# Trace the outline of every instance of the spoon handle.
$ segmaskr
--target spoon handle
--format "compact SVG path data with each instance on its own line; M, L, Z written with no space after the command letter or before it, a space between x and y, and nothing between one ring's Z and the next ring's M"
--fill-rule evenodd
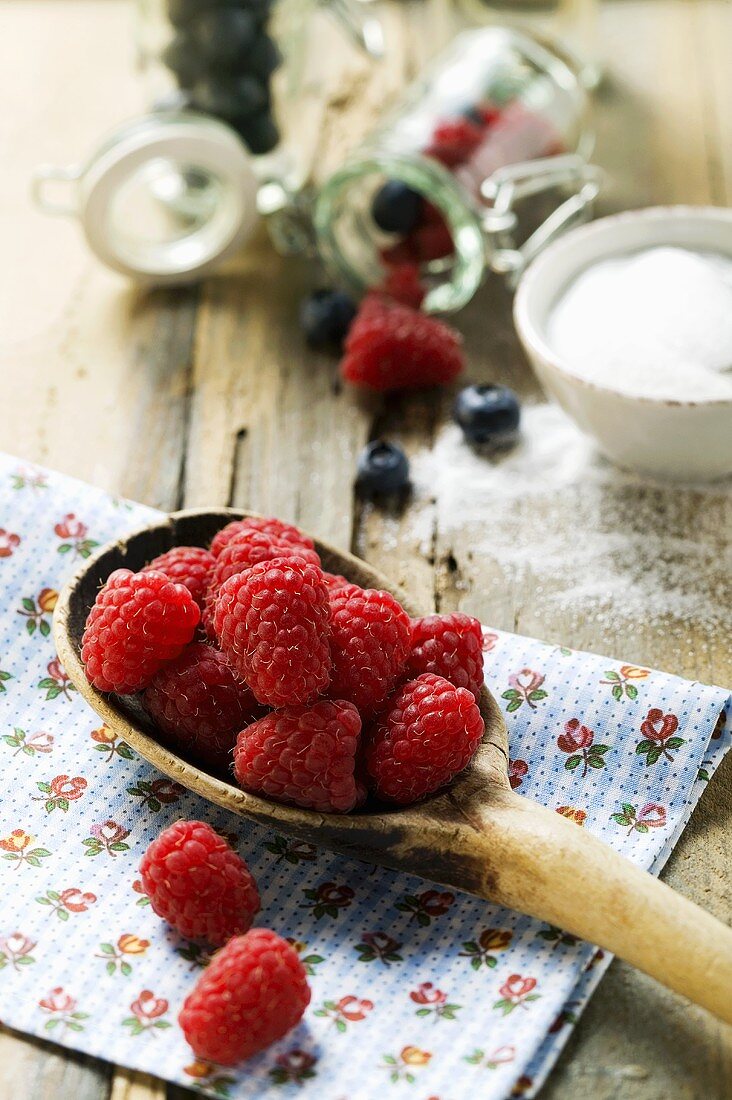
M607 950L726 1021L732 1024L732 929L565 818L514 793L507 793L500 810L476 823L490 863L484 878L486 897L564 929Z

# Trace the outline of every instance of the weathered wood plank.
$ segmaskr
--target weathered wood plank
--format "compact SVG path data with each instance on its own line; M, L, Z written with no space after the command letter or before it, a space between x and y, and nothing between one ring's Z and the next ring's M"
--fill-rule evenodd
M196 339L194 395L185 474L185 502L190 506L228 503L265 512L273 512L300 523L343 547L350 543L352 500L350 473L365 436L364 420L358 408L336 383L333 358L307 351L296 323L298 302L312 282L304 264L280 260L265 243L249 254L245 270L237 279L213 280L203 291Z
M198 305L193 293L137 294L93 262L74 226L33 212L26 200L29 172L39 159L63 161L85 152L111 124L137 111L145 92L131 72L131 7L122 0L7 0L0 56L15 106L0 119L0 133L14 157L0 178L0 214L6 262L0 272L5 399L0 408L0 446L156 505L233 503L281 512L346 548L349 544L408 586L422 605L471 609L500 626L562 637L571 629L573 642L730 684L729 655L703 625L675 634L616 618L601 625L541 610L531 579L510 580L497 560L475 560L468 541L439 530L437 506L429 493L384 514L352 504L351 479L356 454L365 438L381 432L401 441L413 456L425 452L449 414L449 398L422 397L400 402L359 401L338 389L332 359L305 351L294 322L299 299L312 277L307 265L275 259L264 241L247 253L235 273L207 282ZM724 0L627 0L602 5L597 37L611 73L598 113L598 159L611 173L606 209L663 201L726 202L732 193L731 9ZM545 1097L651 1100L664 1096L724 1100L732 1090L730 1037L625 967L612 967L544 1092ZM380 113L400 85L454 25L455 9L447 0L385 5L393 52L386 64L371 70L345 49L331 68L311 74L311 159L322 174ZM667 880L726 919L731 919L724 846L732 821L729 762L710 786L666 872ZM107 1068L4 1033L0 1037L2 1091L23 1098L78 1094L84 1100L102 1100L110 1094ZM538 396L512 336L508 295L495 281L460 319L471 356L470 378L505 381L531 400ZM114 1097L157 1100L164 1087L122 1072L115 1077ZM567 26L583 23L578 38L592 33L591 4L562 4ZM701 515L692 501L679 517L693 531ZM554 512L533 522L570 523Z
M723 201L727 167L720 150L724 144L721 126L729 126L728 108L715 109L724 99L727 77L724 63L711 82L699 42L703 30L709 43L721 11L682 4L652 5L644 2L602 6L598 37L610 75L599 102L597 159L611 174L604 209L677 201ZM432 593L439 609L462 608L498 626L671 669L711 682L732 683L732 667L705 623L645 624L623 614L622 602L600 621L550 608L552 583L543 571L508 574L499 557L475 552L465 525L441 531L439 490L423 487L406 511L382 513L363 507L355 540L356 549L393 576L407 570L425 604ZM621 964L613 964L542 1094L548 1099L579 1100L591 1095L599 1100L655 1100L662 1096L726 1098L732 1078L732 1041L727 1030ZM732 912L724 839L732 826L728 789L732 767L728 761L710 786L663 876L667 881L729 922ZM512 333L509 297L492 281L460 319L469 354L469 379L508 383L532 401L539 395ZM378 427L418 456L428 450L449 413L449 397L419 398L386 409ZM656 518L698 539L710 507L716 512L713 530L730 530L729 500L711 505L692 495L682 502L662 492L655 497ZM535 530L537 563L541 561L543 533L567 531L567 552L571 562L571 529L582 537L574 496L543 505L533 496L530 508L515 500L516 514ZM725 565L711 560L700 586L725 584ZM479 543L489 542L492 514L487 504ZM632 492L627 498L628 514L633 512ZM717 57L726 49L722 35ZM431 585L432 562L437 574Z
M109 1098L109 1100L165 1100L166 1094L166 1087L165 1083L149 1075L120 1069L116 1069Z
M0 1096L21 1100L57 1100L61 1097L72 1097L76 1100L107 1100L114 1068L107 1063L66 1051L61 1048L19 1035L0 1026Z
M145 89L133 67L133 9L127 2L73 0L60 4L31 0L4 4L0 59L14 107L0 117L0 145L13 151L0 178L0 219L4 244L4 262L0 270L0 298L3 308L0 361L5 397L0 406L0 446L29 460L40 462L159 507L172 508L179 502L196 292L141 292L100 266L89 253L77 226L62 218L50 218L29 205L29 179L35 164L44 159L61 163L88 155L108 129L144 107ZM106 1100L112 1087L114 1100L158 1100L165 1087L125 1074L115 1077L109 1064L61 1052L59 1048L1 1032L0 1094L22 1098L75 1096L82 1100Z

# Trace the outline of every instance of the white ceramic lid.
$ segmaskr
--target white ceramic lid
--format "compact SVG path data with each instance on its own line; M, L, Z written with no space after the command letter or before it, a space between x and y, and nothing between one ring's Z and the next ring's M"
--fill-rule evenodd
M258 218L256 202L258 185L247 149L232 129L205 115L175 112L154 114L137 119L111 135L85 167L68 169L40 168L36 176L36 196L40 204L53 212L77 214L91 249L108 266L127 275L150 282L171 284L193 281L239 250L252 234ZM76 192L72 206L61 207L46 199L51 180L74 181Z

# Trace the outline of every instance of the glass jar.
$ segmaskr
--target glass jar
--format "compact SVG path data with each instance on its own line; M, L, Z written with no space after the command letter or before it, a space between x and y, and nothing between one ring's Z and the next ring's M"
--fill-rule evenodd
M580 71L571 61L532 36L510 28L493 26L461 33L404 94L393 111L321 189L315 205L314 220L319 250L328 267L355 292L386 283L397 268L417 267L427 310L453 311L467 304L489 269L500 271L514 281L530 257L567 225L588 216L598 185L597 172L585 162L593 144L588 125L588 99ZM517 216L514 207L525 196L552 188L570 188L569 196L520 248L516 246Z
M33 179L33 199L48 213L78 217L91 250L113 270L152 284L189 283L213 271L244 247L262 216L279 251L300 253L312 250L311 204L307 190L308 170L295 124L279 143L282 120L302 125L305 110L298 96L308 75L313 38L323 29L314 8L320 7L337 22L356 47L374 58L384 49L380 23L360 0L138 0L137 53L152 109L149 114L130 120L108 134L83 162L64 166L40 165Z
M566 226L587 216L598 187L597 171L585 162L592 144L587 122L587 98L580 75L570 62L536 39L506 28L492 27L459 35L406 93L392 114L331 178L314 188L310 174L297 164L298 141L287 141L272 154L254 156L230 123L179 105L135 119L110 134L84 163L62 167L42 165L35 171L35 201L48 212L78 217L92 251L108 266L147 283L189 283L216 269L245 245L262 217L276 248L283 253L320 256L335 275L357 293L387 281L406 266L417 270L426 310L457 310L471 298L487 271L500 271L513 283L529 258ZM397 184L417 208L414 226L395 232L374 221L374 201L386 183ZM570 192L519 248L517 206L524 197L551 188ZM339 0L339 12L356 12L348 31L365 48L376 49L378 37L358 0ZM293 89L298 86L298 69L282 66ZM276 0L287 13L290 0Z
M511 25L551 44L552 48L568 59L575 68L582 71L582 79L587 88L596 89L602 80L602 68L600 62L602 43L599 31L599 14L600 0L455 0L470 25L485 26L510 21Z
M373 57L383 56L382 26L362 0L137 0L140 14L138 44L139 62L148 82L151 101L166 108L173 106L205 112L229 124L240 136L251 153L258 156L269 153L277 147L281 134L281 108L299 100L309 36L317 8L329 13L359 48Z

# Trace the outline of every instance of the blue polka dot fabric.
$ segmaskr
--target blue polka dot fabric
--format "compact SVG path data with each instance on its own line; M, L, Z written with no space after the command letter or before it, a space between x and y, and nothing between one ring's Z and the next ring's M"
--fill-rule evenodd
M551 926L419 879L349 860L236 818L192 795L157 772L105 727L74 689L54 652L49 628L58 590L76 566L100 544L157 517L157 513L63 477L0 456L0 755L4 779L0 815L0 985L3 1021L12 1028L224 1098L301 1096L327 1100L416 1097L432 1098L531 1096L537 1091L610 960L598 950ZM589 830L639 865L658 874L730 740L730 697L724 690L485 627L486 680L505 712L510 738L510 776L513 787ZM182 1002L210 957L200 945L183 940L154 915L139 887L140 855L163 827L181 816L205 819L228 836L256 874L264 901L257 921L291 940L309 973L313 999L301 1025L272 1048L234 1070L195 1059L175 1022Z

